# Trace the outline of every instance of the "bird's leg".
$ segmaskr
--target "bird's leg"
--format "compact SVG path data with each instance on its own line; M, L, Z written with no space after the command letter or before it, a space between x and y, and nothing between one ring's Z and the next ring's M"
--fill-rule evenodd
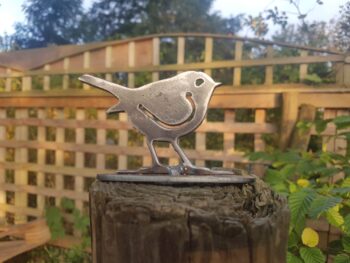
M172 144L174 149L178 154L182 160L183 164L186 166L190 167L194 167L194 166L188 158L184 152L179 145L179 143L178 139L176 139L170 143Z
M152 159L152 167L148 167L139 169L138 172L142 174L165 174L174 175L174 171L172 171L169 167L165 166L160 163L153 145L153 140L151 140L147 139L147 145L150 151Z
M179 142L177 138L176 140L175 140L171 142L173 146L175 151L178 153L181 158L183 162L180 166L180 174L195 175L204 175L213 174L213 173L210 169L203 167L197 167L193 165L184 152L179 145Z
M152 162L153 166L161 166L161 163L160 163L156 153L155 148L154 150L153 140L147 140L147 145L150 151L152 159Z

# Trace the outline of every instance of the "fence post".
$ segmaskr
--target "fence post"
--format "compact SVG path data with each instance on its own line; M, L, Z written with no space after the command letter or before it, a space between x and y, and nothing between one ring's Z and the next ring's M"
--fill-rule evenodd
M265 85L272 85L273 83L273 66L271 65L267 65L265 68ZM274 53L273 49L273 45L268 45L267 48L267 58L273 58L273 53Z
M1 167L0 170L0 185L4 183L5 183L5 177L6 171L4 167ZM6 138L6 127L1 125L0 128L0 141L5 140ZM0 205L2 205L6 203L6 195L4 190L1 190L0 193ZM0 147L0 161L1 163L5 162L5 154L6 152L4 147ZM2 119L6 119L6 109L4 108L0 108L0 120ZM5 217L5 213L2 209L2 211L0 211L0 218L4 218Z
M343 81L345 85L349 86L350 84L350 54L346 54L348 55L346 56L344 61L345 63L343 67Z
M308 71L308 64L300 64L299 73L299 77L300 81L304 81L307 75ZM303 50L300 52L300 56L302 57L306 57L308 55L308 51L307 50Z
M234 86L238 86L241 85L241 74L242 70L241 67L235 67L233 70L233 84ZM236 41L235 46L235 60L238 61L242 60L243 52L243 42L241 41Z
M280 138L279 145L281 150L285 150L288 147L291 136L292 135L293 129L296 124L298 113L298 105L299 107L298 98L298 93L296 92L285 92L283 93L282 94L282 113L280 129Z
M212 263L216 262L225 263L233 262L248 263L278 263L285 262L288 236L289 213L285 199L274 193L258 178L254 186L244 185L239 186L235 185L212 185L200 186L195 184L186 186L173 185L169 186L137 183L103 182L97 181L90 187L90 210L92 237L93 262L142 263L181 263L185 262ZM248 216L251 212L256 216Z

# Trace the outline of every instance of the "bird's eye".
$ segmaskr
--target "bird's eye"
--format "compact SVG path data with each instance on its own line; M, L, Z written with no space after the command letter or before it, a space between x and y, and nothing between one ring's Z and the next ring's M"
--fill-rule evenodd
M204 79L203 78L199 78L195 80L195 86L197 87L201 86L204 82Z

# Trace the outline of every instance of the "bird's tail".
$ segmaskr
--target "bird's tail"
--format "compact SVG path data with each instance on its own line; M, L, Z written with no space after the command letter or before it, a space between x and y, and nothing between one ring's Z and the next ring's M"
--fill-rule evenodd
M106 91L117 97L118 97L122 94L127 92L128 90L128 88L121 85L110 82L103 79L99 78L89 75L86 74L82 76L78 79L84 83L85 83L98 88Z
M124 111L124 110L121 103L121 97L129 91L130 91L128 88L121 85L116 84L93 76L85 74L78 79L84 83L85 83L103 90L108 92L110 93L119 99L119 103L113 106L107 110L107 113L117 112Z

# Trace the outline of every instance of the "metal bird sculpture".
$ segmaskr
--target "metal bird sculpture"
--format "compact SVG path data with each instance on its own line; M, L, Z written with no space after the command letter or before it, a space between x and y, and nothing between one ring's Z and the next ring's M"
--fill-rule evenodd
M118 103L107 110L107 113L126 112L133 126L145 135L152 158L152 167L148 168L142 168L136 171L123 171L124 173L143 174L197 175L230 174L233 172L213 170L207 168L197 167L193 165L179 145L179 137L187 134L196 129L202 122L205 118L209 102L214 90L221 84L216 82L209 76L202 72L189 71L179 74L174 77L154 82L135 89L128 88L90 75L84 75L79 78L82 82L106 91L118 98ZM176 167L165 166L161 164L154 148L154 141L165 141L170 143L181 159L181 163Z

